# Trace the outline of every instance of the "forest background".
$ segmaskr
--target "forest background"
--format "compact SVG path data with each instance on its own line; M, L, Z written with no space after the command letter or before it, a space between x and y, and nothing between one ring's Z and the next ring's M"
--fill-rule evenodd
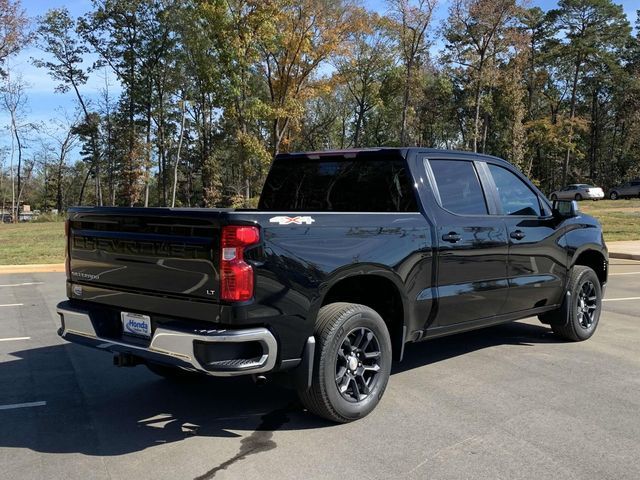
M562 0L548 8L506 0L397 0L366 2L347 0L92 0L34 13L18 0L0 0L0 211L9 212L26 203L34 210L63 212L70 205L253 207L275 153L292 151L411 145L475 151L505 158L531 177L546 193L569 182L589 182L606 188L640 175L640 40L638 14L608 0Z

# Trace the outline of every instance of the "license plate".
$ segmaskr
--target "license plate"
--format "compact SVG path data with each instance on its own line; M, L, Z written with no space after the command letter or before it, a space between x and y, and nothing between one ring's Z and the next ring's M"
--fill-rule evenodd
M151 320L149 316L135 313L121 312L121 318L124 334L132 335L147 338L151 338Z

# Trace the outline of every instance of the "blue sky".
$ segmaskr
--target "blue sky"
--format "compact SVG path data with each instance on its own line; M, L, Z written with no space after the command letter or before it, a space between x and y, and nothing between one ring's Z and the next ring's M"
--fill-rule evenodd
M54 93L55 83L43 70L35 68L31 63L31 58L39 57L43 54L34 47L30 47L11 60L10 64L12 71L20 73L28 85L28 103L27 112L29 120L35 122L48 122L53 118L62 116L62 111L67 111L69 115L73 114L75 107L74 95L70 93L64 94ZM22 0L23 6L30 17L35 17L43 14L50 8L66 6L74 16L80 15L91 9L91 2L87 0ZM105 85L105 73L112 84L111 88L114 93L117 89L113 76L105 69L92 75L88 83L83 88L83 93L89 98L96 99L99 92ZM636 9L640 8L639 0L622 0L622 5L631 23L635 26L636 16ZM8 144L8 133L5 128L8 123L8 115L0 110L0 146ZM436 11L434 21L437 26L446 19L449 2L441 0ZM387 9L385 0L363 0L362 4L371 10L375 10L382 13ZM529 0L529 6L540 6L544 11L556 7L557 2L553 0Z

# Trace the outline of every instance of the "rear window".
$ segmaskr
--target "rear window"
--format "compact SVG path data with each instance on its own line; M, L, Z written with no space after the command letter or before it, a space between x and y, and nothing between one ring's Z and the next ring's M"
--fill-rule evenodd
M454 213L462 215L488 215L484 194L474 167L472 163L468 161L446 160L430 160L429 162L437 185L442 207Z
M263 189L258 208L263 210L282 211L418 212L418 207L404 159L348 159L332 157L326 159L314 160L301 158L279 159L274 162Z

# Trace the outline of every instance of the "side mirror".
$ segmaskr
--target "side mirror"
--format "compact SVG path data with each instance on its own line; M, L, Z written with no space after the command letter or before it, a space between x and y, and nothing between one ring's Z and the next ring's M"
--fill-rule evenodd
M570 218L578 216L580 210L577 201L573 200L555 200L553 203L553 209L554 215L563 218Z

